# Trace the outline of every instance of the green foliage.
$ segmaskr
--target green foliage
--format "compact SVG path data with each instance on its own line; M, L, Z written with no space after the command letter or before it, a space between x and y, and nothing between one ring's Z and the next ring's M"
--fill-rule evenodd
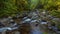
M15 6L15 2L14 4L12 0L3 0L3 1L2 3L1 1L2 8L1 6L0 15L1 17L5 15L6 16L10 16L16 13L17 13L17 7ZM2 4L3 3L3 5Z
M41 8L42 5L43 10L44 9L50 11L51 16L52 15L60 18L59 14L60 16L60 0L0 0L0 17L6 15L6 16L10 16L15 15L15 13L23 11L26 11L36 9L36 7ZM40 7L38 7L39 5Z
M22 10L22 11L27 10L29 10L29 4L28 0L18 0L20 1L17 0L17 6L19 11Z
M30 8L31 10L35 9L39 2L39 0L29 0L31 1L30 4Z
M60 18L60 11L55 10L51 10L53 11L50 11L50 13L52 16L56 16L56 17Z
M60 18L60 0L40 0L40 4L43 5L43 9L50 11L50 13L52 16L56 16L56 17Z

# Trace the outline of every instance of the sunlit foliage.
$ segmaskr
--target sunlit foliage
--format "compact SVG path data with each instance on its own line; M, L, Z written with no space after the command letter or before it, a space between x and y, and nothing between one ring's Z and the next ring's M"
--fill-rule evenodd
M50 11L50 14L53 16L59 17L60 18L59 14L60 16L59 12L60 14L60 0L0 0L0 16L4 16L4 15L8 16L12 16L13 14L13 16L17 13L23 11L25 11L37 9L39 8L39 9L43 8L42 9Z
M50 11L50 14L53 16L59 17L60 19L60 0L40 0L40 2L43 6L43 9Z

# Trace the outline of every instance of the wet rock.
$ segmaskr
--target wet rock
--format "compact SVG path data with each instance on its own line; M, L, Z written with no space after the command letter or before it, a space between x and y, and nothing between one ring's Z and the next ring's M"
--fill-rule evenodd
M28 22L28 23L32 20L28 18L29 19L26 19L22 22L24 23Z
M23 20L27 19L27 17L24 17Z
M3 25L1 21L0 24L0 28L5 27L4 23Z
M42 20L41 23L42 24L46 24L49 23L45 20Z
M36 22L38 21L36 20L32 20L31 23Z
M58 29L56 26L52 26L52 30L56 32Z

